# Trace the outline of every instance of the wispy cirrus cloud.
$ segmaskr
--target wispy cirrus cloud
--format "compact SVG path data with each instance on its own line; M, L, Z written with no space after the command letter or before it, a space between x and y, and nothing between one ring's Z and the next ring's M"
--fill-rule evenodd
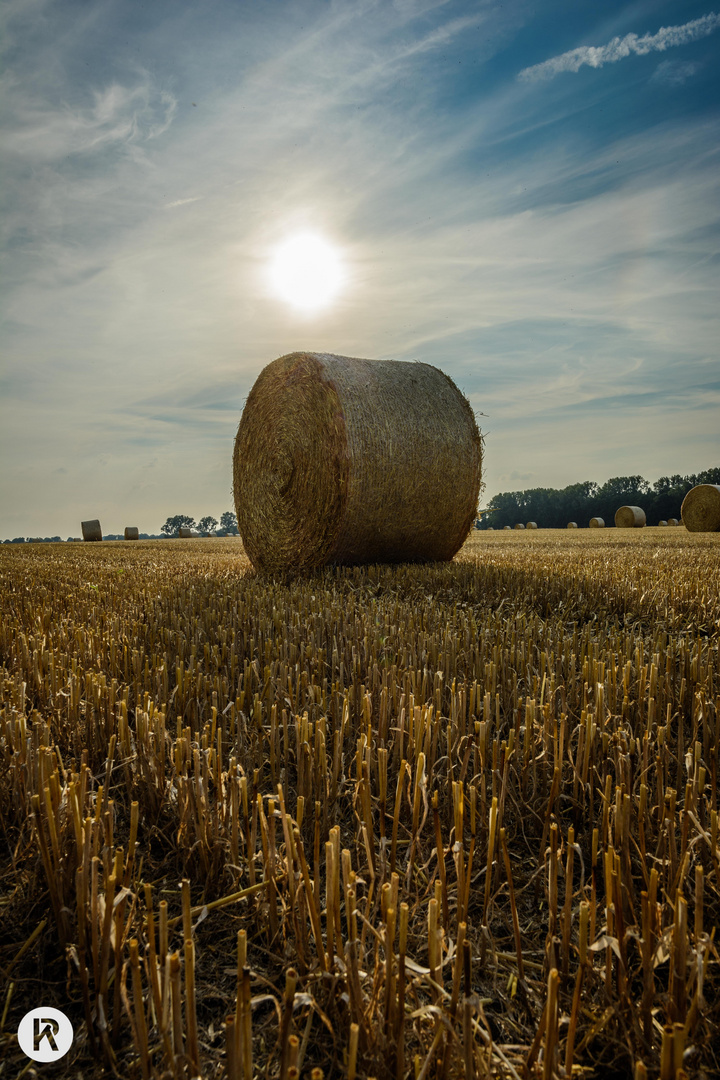
M576 72L583 66L598 68L609 63L614 63L631 55L646 55L652 52L660 52L707 37L720 27L720 14L711 13L681 25L661 27L657 33L640 36L634 33L612 39L607 44L600 46L582 46L522 70L517 77L524 81L541 81L550 79L563 72Z

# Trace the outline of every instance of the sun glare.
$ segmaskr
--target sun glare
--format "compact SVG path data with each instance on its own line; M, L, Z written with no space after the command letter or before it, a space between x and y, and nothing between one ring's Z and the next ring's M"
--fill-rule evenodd
M336 296L343 282L344 276L340 259L337 250L317 234L304 232L290 237L276 248L269 269L270 282L274 292L293 306L305 312L311 312L327 306Z

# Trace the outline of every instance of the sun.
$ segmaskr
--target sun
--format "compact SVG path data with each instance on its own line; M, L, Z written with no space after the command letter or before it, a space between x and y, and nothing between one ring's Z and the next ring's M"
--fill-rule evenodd
M274 293L297 309L310 313L328 306L336 297L344 282L344 273L338 251L319 235L311 232L302 232L289 237L275 249L269 267L269 280Z

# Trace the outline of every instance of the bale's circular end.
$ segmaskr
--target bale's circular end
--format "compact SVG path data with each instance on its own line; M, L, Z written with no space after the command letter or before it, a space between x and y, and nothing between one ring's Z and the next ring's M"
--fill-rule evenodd
M642 508L635 506L622 506L616 511L614 520L616 528L640 528L646 526L646 515Z
M600 517L594 517L590 519L589 526L591 528L604 528L605 524L604 519Z
M566 525L568 529L577 529L578 527L577 523L575 522L570 522Z
M125 527L124 532L124 536L125 540L139 540L139 529L136 527Z
M97 519L90 520L81 522L82 535L83 541L102 541L102 532L99 520Z
M447 375L427 364L368 360L313 353L293 353L275 360L262 371L248 397L236 436L233 462L235 502L239 533L253 566L267 572L305 571L327 564L449 560L460 549L475 521L481 477L482 442L470 405Z
M720 530L720 486L711 484L701 484L694 487L687 493L682 503L681 512L682 521L688 531L695 532L712 532Z

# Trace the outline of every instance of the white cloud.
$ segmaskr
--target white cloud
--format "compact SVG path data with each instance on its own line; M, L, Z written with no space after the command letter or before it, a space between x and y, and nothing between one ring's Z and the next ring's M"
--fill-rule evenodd
M702 65L696 62L665 60L660 63L653 74L651 81L676 86L682 85L699 71Z
M656 51L663 52L669 48L689 43L711 35L720 25L720 15L713 12L682 25L661 28L657 33L640 36L632 33L621 38L617 36L603 46L582 46L520 71L518 78L527 81L547 80L563 72L577 72L583 65L598 68L607 63L613 63L632 55L644 55Z
M165 204L165 209L170 209L196 202L201 200L203 196L196 196L192 197L182 198Z

